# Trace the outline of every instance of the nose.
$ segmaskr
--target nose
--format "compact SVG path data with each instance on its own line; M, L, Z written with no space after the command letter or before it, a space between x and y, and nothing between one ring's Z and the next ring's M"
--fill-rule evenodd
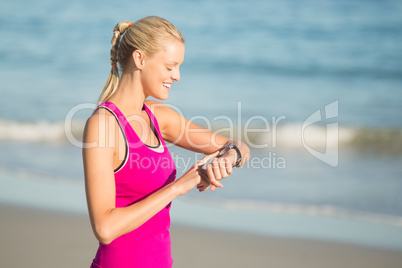
M178 82L180 79L180 71L178 67L173 73L171 78L173 79L171 80Z

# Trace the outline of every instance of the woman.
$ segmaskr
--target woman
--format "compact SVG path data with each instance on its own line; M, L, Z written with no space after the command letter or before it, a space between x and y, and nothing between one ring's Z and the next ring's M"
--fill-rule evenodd
M180 80L179 68L184 59L184 39L178 30L169 22L159 17L146 17L133 24L125 21L116 25L112 41L111 58L112 71L99 99L99 106L88 120L84 133L85 146L83 153L88 208L93 231L100 243L97 253L91 267L115 268L124 267L172 267L169 230L170 223L169 212L171 201L196 187L201 191L223 186L220 180L232 174L232 166L241 166L248 158L249 150L243 143L233 141L202 128L190 122L172 109L157 101L145 100L150 96L160 100L167 99L172 83ZM204 158L194 165L182 176L175 181L176 168L164 141L168 141L186 149L205 154ZM121 70L120 79L117 62ZM211 163L202 168L211 159Z

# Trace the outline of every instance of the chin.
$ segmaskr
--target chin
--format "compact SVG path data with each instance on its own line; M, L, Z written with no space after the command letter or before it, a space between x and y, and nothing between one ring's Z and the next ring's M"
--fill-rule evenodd
M159 100L164 100L168 99L168 94L164 94L162 95L163 94L156 96L153 97Z

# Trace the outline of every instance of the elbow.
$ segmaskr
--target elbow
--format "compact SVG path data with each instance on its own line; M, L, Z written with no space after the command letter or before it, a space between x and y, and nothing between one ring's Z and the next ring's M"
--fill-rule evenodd
M109 210L102 215L98 215L98 217L93 217L91 220L93 232L97 240L101 243L107 245L111 243L120 235L119 232L118 225L114 220L110 218L110 215L107 215L113 210Z
M114 238L110 229L105 226L97 226L95 229L95 236L99 242L106 245L111 243L115 238Z

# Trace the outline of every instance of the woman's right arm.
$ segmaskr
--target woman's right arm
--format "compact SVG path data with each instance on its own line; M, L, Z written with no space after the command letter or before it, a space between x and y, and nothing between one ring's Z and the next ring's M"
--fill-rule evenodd
M99 111L88 119L84 133L84 141L83 156L86 192L88 208L92 228L96 237L101 243L108 244L118 237L135 229L144 223L170 203L175 198L186 193L201 183L207 188L207 175L199 167L217 155L213 154L205 157L186 172L182 177L160 189L142 200L127 207L116 208L115 203L115 186L113 160L116 148L118 131L119 128L113 116Z

